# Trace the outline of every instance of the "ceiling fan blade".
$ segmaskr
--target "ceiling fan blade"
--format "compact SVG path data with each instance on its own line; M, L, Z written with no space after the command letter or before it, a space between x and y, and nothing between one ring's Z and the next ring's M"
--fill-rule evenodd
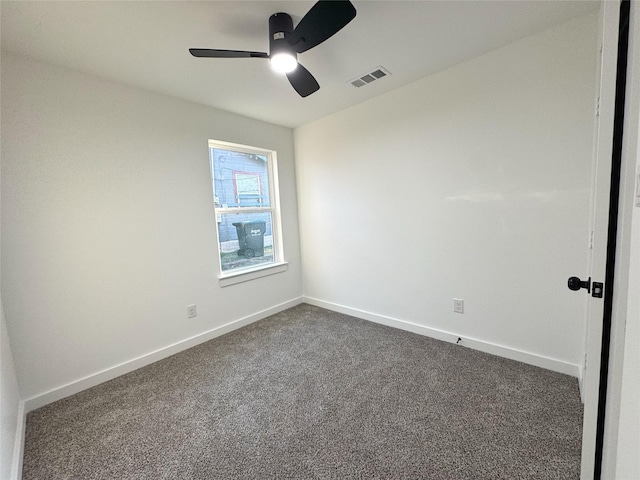
M298 64L295 70L287 74L290 83L300 96L305 97L317 91L320 87L318 83L311 73L305 68L302 65Z
M314 5L301 20L292 33L289 39L297 53L302 53L314 47L328 39L340 30L352 20L356 15L356 10L352 3L347 0L335 1L327 1L321 0Z
M205 58L268 58L268 54L263 52L242 51L232 50L208 49L200 49L192 48L188 50L194 57Z

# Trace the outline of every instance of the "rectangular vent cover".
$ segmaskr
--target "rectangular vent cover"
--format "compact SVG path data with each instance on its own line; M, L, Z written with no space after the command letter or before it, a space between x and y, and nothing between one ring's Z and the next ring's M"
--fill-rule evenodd
M353 86L358 88L373 82L386 76L390 75L390 72L383 67L379 66L372 71L365 74L354 79L350 80L350 82Z

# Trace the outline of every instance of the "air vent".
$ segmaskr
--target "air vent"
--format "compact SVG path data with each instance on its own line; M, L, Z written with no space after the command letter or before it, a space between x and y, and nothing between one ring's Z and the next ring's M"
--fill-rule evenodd
M350 80L350 82L353 86L358 88L371 83L386 76L390 75L390 72L383 67L379 66L372 71L365 74L354 79Z

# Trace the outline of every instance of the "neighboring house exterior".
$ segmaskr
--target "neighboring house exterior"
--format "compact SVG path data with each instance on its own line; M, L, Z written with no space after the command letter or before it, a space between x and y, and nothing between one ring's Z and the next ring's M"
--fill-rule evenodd
M214 202L216 207L247 207L268 206L269 199L267 159L263 156L213 148L210 151L211 168L213 180ZM264 235L266 244L270 243L271 235L270 213L251 213L249 214L239 214L217 215L217 219L220 243L235 242L227 250L237 249L237 231L233 223L248 221L264 221L266 230Z

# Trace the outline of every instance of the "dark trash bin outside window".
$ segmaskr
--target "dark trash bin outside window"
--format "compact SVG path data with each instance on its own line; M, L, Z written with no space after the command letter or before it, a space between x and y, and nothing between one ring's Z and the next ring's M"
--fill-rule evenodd
M236 254L239 256L243 256L247 258L260 257L264 256L264 236L266 229L266 222L261 220L254 221L246 221L233 223L236 229L239 243L239 249Z

